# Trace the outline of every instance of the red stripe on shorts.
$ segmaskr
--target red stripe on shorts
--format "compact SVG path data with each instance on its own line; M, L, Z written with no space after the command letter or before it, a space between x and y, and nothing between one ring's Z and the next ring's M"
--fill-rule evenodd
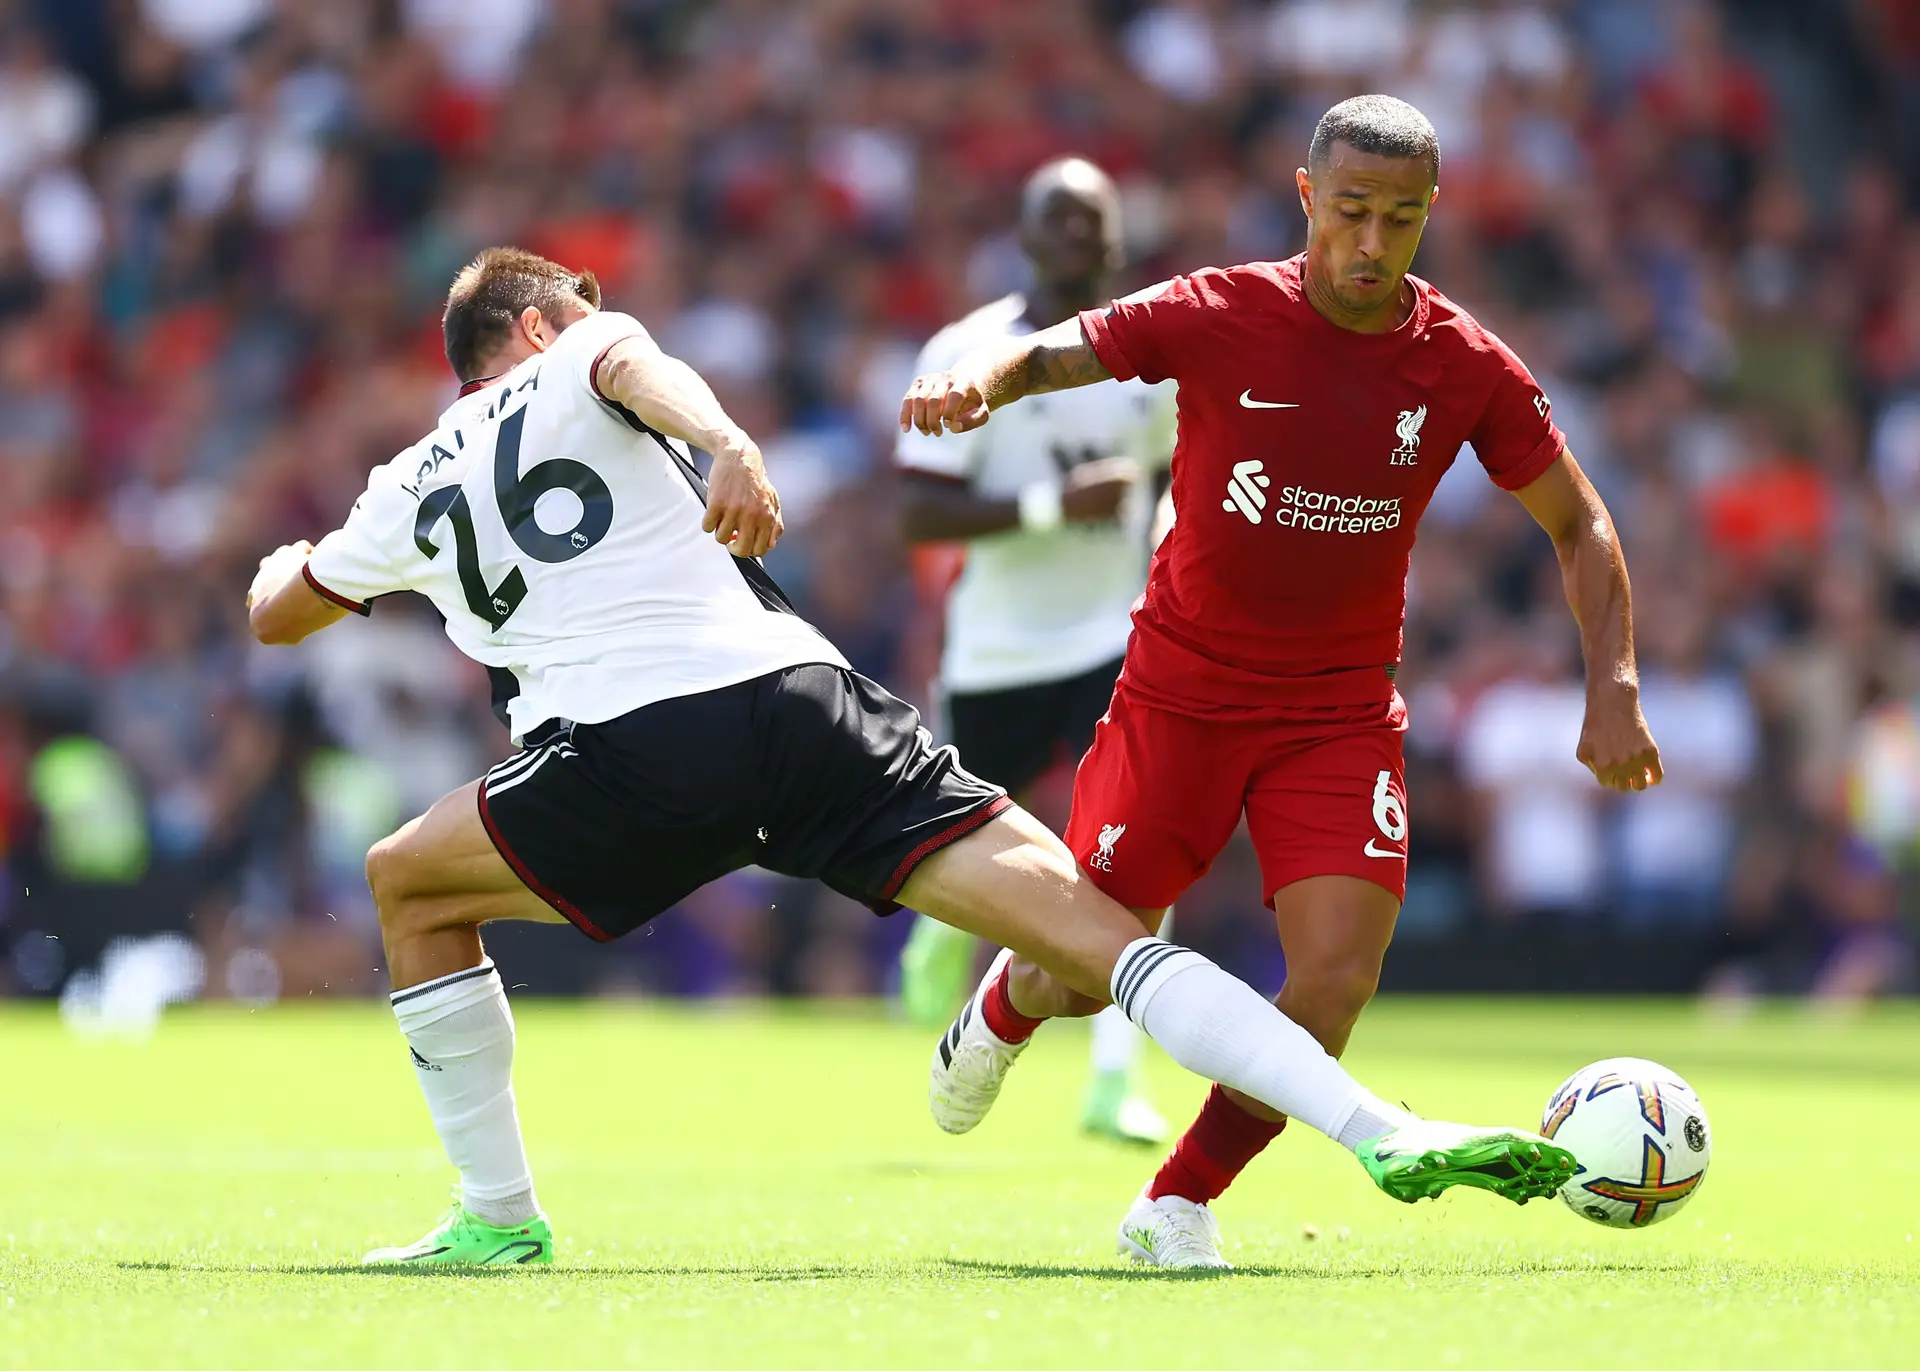
M542 883L513 851L499 830L490 813L484 779L477 790L478 810L484 828L499 853L520 880L533 892L591 938L601 942L611 941L613 936L598 927L574 905Z
M898 866L881 893L884 899L892 900L920 863L937 851L972 832L1003 812L1013 804L1009 797L1001 795L982 808L967 815L950 827L930 837L914 848Z

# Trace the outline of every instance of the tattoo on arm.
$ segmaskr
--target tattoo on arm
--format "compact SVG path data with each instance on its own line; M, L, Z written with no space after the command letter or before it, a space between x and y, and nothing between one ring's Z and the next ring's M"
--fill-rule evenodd
M1083 334L1077 318L1071 318L1034 334L995 346L991 352L971 354L954 367L957 373L977 381L990 408L995 409L1029 395L1079 387L1112 377Z
M1042 393L1078 387L1111 378L1111 374L1098 357L1091 344L1080 338L1068 344L1035 344L1026 353L1022 379L1027 394Z

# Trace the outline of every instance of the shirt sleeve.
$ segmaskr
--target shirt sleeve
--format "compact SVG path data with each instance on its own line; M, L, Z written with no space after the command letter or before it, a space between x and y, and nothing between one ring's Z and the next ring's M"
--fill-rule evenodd
M403 488L392 463L373 470L367 489L355 504L342 527L328 534L315 548L304 569L305 580L316 593L344 608L366 616L373 598L411 588L406 569L413 554L412 527L417 504Z
M1468 441L1493 482L1507 491L1518 491L1539 478L1558 459L1565 446L1564 436L1551 419L1551 403L1525 365L1500 339L1486 333L1489 358L1496 371L1491 391Z
M1196 364L1197 344L1206 331L1214 313L1227 307L1222 290L1223 275L1215 270L1188 276L1178 276L1113 302L1108 308L1083 311L1079 317L1082 330L1101 362L1119 380L1139 378L1151 384L1177 377Z
M616 311L600 310L566 329L554 347L565 352L561 359L571 375L581 381L596 398L606 401L610 398L601 394L597 380L598 369L607 352L616 344L631 338L638 338L651 346L653 341L647 329L632 315Z
M977 477L985 427L963 434L947 433L932 436L913 429L897 438L894 460L900 468L969 483ZM914 376L946 370L954 365L966 349L950 330L943 330L927 342L916 359Z

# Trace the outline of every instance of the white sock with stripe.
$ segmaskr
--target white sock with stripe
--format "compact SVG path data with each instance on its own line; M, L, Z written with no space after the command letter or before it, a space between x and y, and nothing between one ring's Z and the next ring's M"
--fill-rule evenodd
M462 1202L480 1220L499 1227L512 1227L539 1213L511 1087L515 1024L499 977L489 958L476 967L394 992L390 998L399 1026L408 1039L414 1066L436 1130L460 1177Z
M1192 950L1155 938L1142 938L1128 945L1115 966L1110 987L1114 1001L1136 1024L1185 1068L1238 1090L1322 1132L1351 1149L1404 1123L1412 1116L1373 1095L1349 1075L1310 1034L1246 984Z
M1144 1035L1116 1005L1110 1005L1092 1018L1090 1034L1090 1068L1097 1075L1128 1075L1137 1063ZM1171 937L1175 912L1170 907L1163 917L1158 934L1163 939Z

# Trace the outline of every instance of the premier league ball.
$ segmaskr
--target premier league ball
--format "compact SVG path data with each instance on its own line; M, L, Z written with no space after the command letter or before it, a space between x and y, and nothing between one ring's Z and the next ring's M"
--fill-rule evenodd
M1654 1062L1634 1057L1601 1060L1574 1074L1554 1092L1545 1110L1541 1132L1572 1152L1580 1168L1560 1189L1560 1198L1576 1212L1597 1223L1616 1228L1643 1228L1671 1217L1696 1193L1703 1181L1711 1154L1711 1137L1704 1109L1695 1091L1678 1075Z

